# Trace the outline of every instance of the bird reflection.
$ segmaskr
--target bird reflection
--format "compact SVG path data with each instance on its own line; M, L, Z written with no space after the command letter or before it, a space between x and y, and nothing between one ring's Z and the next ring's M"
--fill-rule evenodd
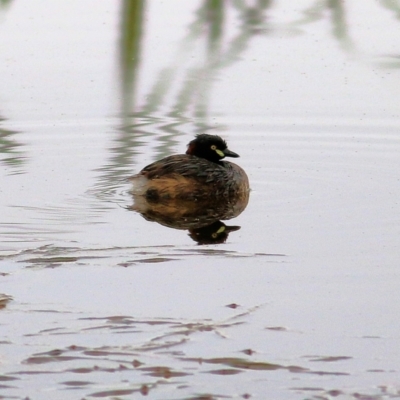
M223 243L227 240L230 233L239 230L241 226L228 226L220 220L228 220L236 217L242 213L247 206L249 199L249 191L241 193L233 198L216 201L205 200L201 201L187 201L175 199L159 200L155 201L147 198L144 196L132 194L133 204L128 209L140 213L146 220L156 222L164 226L175 229L184 230L188 230L190 237L199 244L219 244Z
M189 229L189 236L195 241L199 244L219 244L224 243L227 239L230 232L236 231L240 229L240 226L226 226L223 222L219 220L211 224L200 228L193 229Z

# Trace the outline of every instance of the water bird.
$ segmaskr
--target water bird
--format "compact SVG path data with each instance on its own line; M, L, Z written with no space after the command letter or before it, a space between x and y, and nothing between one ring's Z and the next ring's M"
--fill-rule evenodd
M246 173L241 167L234 163L222 160L226 157L238 158L238 154L228 149L227 143L219 136L207 134L198 134L188 145L186 154L171 155L144 167L139 173L130 178L133 184L132 194L138 196L144 196L148 202L163 202L173 200L196 201L223 201L234 202L241 196L248 196L249 188L249 181Z

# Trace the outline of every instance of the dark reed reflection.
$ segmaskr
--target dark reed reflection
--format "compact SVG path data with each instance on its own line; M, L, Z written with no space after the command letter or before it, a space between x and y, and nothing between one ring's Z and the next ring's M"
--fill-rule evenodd
M2 122L6 120L0 117L0 161L6 165L13 168L14 172L16 167L22 165L25 159L22 152L19 149L21 145L13 136L19 132L8 129L2 128Z
M7 119L0 117L0 160L6 165L10 167L15 167L19 166L23 163L25 159L22 153L18 148L22 145L15 139L14 135L18 132L8 129L2 128L3 122ZM13 0L0 0L0 13L6 11L12 4Z
M121 28L122 34L120 40L120 69L121 77L120 82L122 97L122 114L127 116L135 107L134 97L135 91L135 85L137 84L140 61L142 41L145 4L145 0L139 1L125 0L123 3L121 19Z
M231 199L192 201L187 201L174 199L159 201L153 201L143 196L133 195L133 204L127 209L140 213L146 220L156 222L164 226L175 229L188 230L191 238L199 244L214 244L223 243L227 240L229 233L240 229L240 226L227 226L220 220L227 220L235 218L243 212L248 205L249 197L249 191L245 191Z

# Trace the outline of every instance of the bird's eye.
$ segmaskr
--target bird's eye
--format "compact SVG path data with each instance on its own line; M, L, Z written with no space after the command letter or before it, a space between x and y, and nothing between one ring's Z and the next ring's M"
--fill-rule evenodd
M215 145L211 145L211 149L215 151L217 148L217 146Z

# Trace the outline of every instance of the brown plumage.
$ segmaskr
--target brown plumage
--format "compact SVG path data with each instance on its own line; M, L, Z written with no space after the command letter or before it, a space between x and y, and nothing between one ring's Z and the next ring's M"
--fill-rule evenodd
M137 195L144 195L148 201L167 201L173 199L191 200L222 199L233 199L243 193L249 191L249 183L247 175L242 168L233 163L221 160L225 157L238 157L240 156L227 148L226 142L216 135L200 134L188 144L187 154L168 156L147 166L138 174L132 177L133 187L133 193Z

